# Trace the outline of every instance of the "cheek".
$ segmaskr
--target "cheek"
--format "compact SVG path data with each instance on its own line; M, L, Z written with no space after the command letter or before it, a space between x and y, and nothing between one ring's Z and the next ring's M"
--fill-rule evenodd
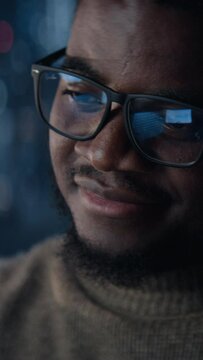
M203 211L202 213L203 207L203 164L201 163L196 166L192 167L188 169L168 169L168 176L170 181L178 195L180 199L180 201L183 205L187 212L191 214L195 214L203 218Z
M66 138L62 137L62 136L57 134L52 131L50 131L49 138L49 145L52 164L56 179L57 182L60 188L60 189L64 187L63 186L66 169L71 166L73 154L74 154L74 148L75 142Z

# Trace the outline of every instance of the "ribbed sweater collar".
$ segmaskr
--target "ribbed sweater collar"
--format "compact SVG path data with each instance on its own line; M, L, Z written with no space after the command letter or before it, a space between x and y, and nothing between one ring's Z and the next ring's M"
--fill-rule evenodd
M86 275L80 270L75 269L67 273L67 269L64 265L60 257L56 256L52 264L51 279L55 297L57 301L61 306L66 307L70 301L70 297L78 297L80 293L84 300L85 299L96 304L101 307L118 314L133 319L142 318L174 318L197 315L203 312L203 266L195 266L184 269L175 270L156 276L148 276L141 285L134 288L117 286L107 281L96 280Z

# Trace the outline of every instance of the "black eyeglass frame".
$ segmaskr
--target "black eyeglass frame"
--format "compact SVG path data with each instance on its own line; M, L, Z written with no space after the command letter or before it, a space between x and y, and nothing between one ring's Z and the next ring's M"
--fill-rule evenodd
M86 141L95 138L98 134L111 119L108 118L108 115L111 110L111 106L112 102L118 103L123 106L124 122L127 134L133 147L138 151L143 158L155 164L177 168L187 168L196 164L201 159L203 152L203 148L198 157L194 161L186 163L175 163L157 159L152 157L144 152L135 139L130 122L129 109L129 103L132 98L142 98L165 101L182 106L190 106L190 109L195 111L202 112L202 118L203 116L203 109L175 100L165 97L147 94L132 94L120 93L86 76L80 74L63 66L52 66L53 62L59 59L65 55L66 47L45 57L32 65L32 73L34 84L34 94L36 107L41 117L48 126L54 131L60 135L72 140L81 141ZM85 137L68 135L51 125L45 117L41 108L40 93L39 89L40 85L40 77L44 71L50 71L58 73L59 71L65 74L73 75L88 82L104 91L107 97L106 109L99 125L94 133Z

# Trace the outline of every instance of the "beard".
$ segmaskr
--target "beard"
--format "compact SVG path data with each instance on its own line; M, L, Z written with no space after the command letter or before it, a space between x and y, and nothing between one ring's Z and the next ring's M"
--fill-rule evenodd
M150 277L158 277L162 274L170 271L186 269L202 263L203 243L198 231L194 232L188 227L178 223L168 231L164 239L157 239L157 242L150 245L147 249L140 251L136 249L132 249L121 254L111 254L102 249L95 249L88 240L79 235L72 215L57 185L53 171L51 171L52 183L53 192L56 206L61 216L67 216L69 225L66 233L63 238L61 248L58 254L67 272L72 272L77 271L93 279L98 282L108 281L117 286L135 287L139 287Z

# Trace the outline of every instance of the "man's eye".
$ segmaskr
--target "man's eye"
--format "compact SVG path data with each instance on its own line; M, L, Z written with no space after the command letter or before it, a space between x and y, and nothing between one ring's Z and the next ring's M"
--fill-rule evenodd
M87 112L96 112L101 110L102 107L103 109L104 104L102 103L102 99L98 96L94 94L86 92L82 92L70 90L67 89L63 91L63 95L69 95L72 99L75 105L77 105L77 106L80 111Z
M87 104L96 104L94 103L100 104L101 102L99 98L95 95L90 93L84 93L76 91L68 90L66 90L62 93L64 94L68 94L77 102L84 105Z

